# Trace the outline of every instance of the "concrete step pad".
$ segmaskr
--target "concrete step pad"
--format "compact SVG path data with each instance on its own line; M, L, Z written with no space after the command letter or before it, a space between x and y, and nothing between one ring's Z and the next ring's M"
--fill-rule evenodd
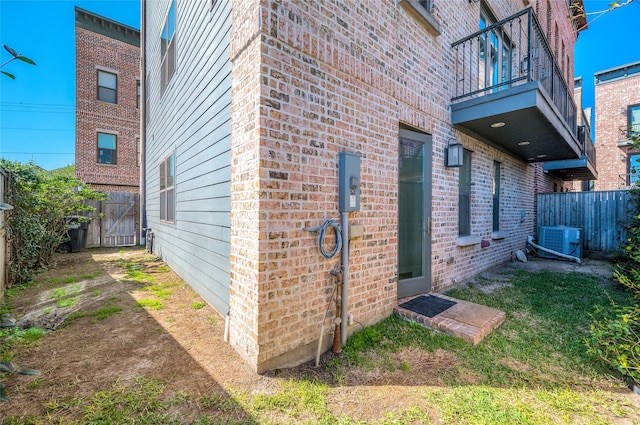
M432 317L425 316L403 308L399 305L415 297L415 296L404 298L398 300L398 305L394 308L394 312L405 319L418 323L428 328L436 330L453 336L462 338L476 345L482 341L484 337L503 323L506 317L505 313L496 309L473 303L456 299L445 295L433 293L429 295L457 302L455 305L440 313Z

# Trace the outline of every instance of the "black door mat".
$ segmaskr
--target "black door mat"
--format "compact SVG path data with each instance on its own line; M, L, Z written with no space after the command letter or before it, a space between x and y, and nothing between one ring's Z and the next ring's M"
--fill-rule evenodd
M414 298L404 303L399 305L399 307L403 308L428 317L432 317L446 310L456 304L457 302L446 299L430 295L423 295Z

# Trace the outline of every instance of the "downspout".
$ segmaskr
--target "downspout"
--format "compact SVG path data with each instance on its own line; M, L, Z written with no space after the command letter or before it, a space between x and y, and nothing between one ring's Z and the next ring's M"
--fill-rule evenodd
M141 0L140 5L141 9L140 42L141 93L140 106L140 174L139 178L140 184L140 218L139 241L146 243L146 230L147 226L146 205L146 121L147 107L146 103L147 95L146 60L146 39L145 35L146 27L146 0Z

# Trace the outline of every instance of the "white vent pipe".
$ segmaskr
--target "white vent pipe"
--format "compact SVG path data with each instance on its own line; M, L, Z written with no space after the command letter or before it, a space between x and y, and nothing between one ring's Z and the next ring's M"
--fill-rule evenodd
M579 264L581 263L581 259L577 257L561 253L541 246L536 244L532 241L535 239L531 236L527 236L527 243L534 247L535 248L552 254L560 257L563 258L577 262Z

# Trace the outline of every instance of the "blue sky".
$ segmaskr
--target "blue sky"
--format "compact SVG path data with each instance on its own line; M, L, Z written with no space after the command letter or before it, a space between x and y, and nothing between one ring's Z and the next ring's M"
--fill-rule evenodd
M37 62L36 67L15 61L2 69L17 75L15 81L0 75L0 153L3 157L24 162L32 160L44 168L53 169L73 163L75 139L74 125L75 87L74 5L139 29L139 0L84 1L35 0L0 0L0 41ZM593 106L593 73L640 60L640 49L637 44L637 27L640 20L640 2L636 0L632 4L606 14L591 23L588 29L580 34L576 48L575 75L584 77L583 106ZM585 0L587 12L607 9L612 0ZM0 55L2 62L10 57L3 49Z
M590 23L588 29L580 33L575 48L575 76L583 77L583 107L593 106L594 100L594 73L630 63L640 61L640 53L638 29L640 22L640 0L636 0L628 5L604 14L600 17L588 16ZM607 10L612 0L585 0L585 7L588 13L598 11ZM624 1L618 0L619 4Z
M0 0L0 43L7 45L38 63L35 67L16 60L1 69L17 76L15 82L0 74L0 155L6 158L23 162L32 160L47 170L57 168L74 163L75 131L75 48L74 5L136 28L140 27L139 0L81 1L69 1L49 0L40 1L24 0ZM1 48L0 58L2 62L10 58L8 52Z

